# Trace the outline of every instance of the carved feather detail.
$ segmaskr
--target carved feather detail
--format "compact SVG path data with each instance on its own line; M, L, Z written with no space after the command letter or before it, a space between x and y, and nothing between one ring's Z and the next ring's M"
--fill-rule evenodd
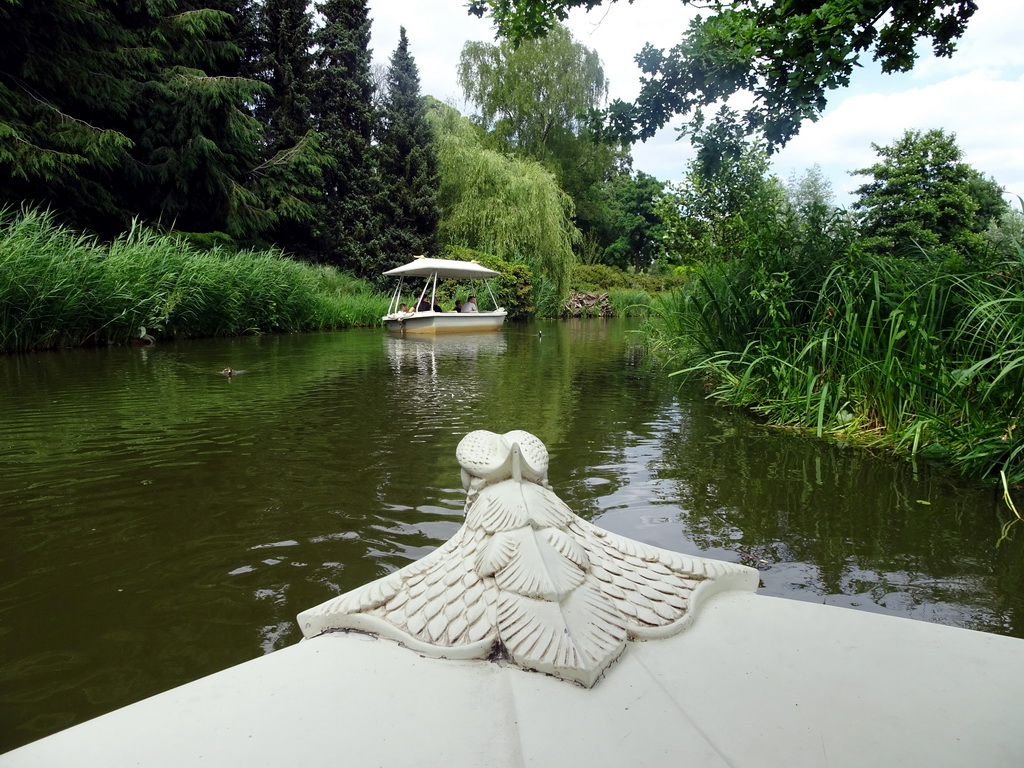
M674 634L692 622L696 603L720 590L757 588L757 572L744 566L711 561L662 550L607 532L575 516L547 485L548 452L537 438L520 430L500 435L479 430L464 437L456 452L467 493L466 522L449 541L416 563L299 615L300 626L307 638L332 629L359 629L394 639L427 655L458 658L485 658L499 652L521 667L544 672L590 687L624 650L628 638L649 639Z

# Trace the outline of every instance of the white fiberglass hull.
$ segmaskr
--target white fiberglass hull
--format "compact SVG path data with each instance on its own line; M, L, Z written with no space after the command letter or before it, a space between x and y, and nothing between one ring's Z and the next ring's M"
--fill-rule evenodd
M504 309L491 312L459 313L455 312L435 312L395 313L384 316L383 320L388 330L393 332L423 334L460 333L475 333L500 330L507 314Z

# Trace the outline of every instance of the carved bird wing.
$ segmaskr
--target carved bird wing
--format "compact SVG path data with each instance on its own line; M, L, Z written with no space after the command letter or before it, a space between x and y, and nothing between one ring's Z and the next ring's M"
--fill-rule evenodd
M576 517L568 526L588 554L591 563L590 574L598 582L603 593L627 619L628 632L632 638L645 639L670 636L682 630L694 620L697 606L712 595L727 590L755 590L759 584L757 572L742 565L693 557L647 545L602 529Z
M493 611L498 589L478 575L473 567L485 534L463 527L448 542L423 558L383 578L351 591L298 615L299 623L305 636L309 637L335 629L352 629L376 633L433 656L453 658L486 658L497 638Z

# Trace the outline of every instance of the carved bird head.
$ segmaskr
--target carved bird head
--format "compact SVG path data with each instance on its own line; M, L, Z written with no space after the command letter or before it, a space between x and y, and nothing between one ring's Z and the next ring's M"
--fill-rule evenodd
M459 444L456 451L456 457L462 469L463 488L468 491L472 488L478 490L483 486L510 479L546 484L548 464L548 453L543 443L536 436L521 430L515 430L501 435L485 430L478 430L468 434Z

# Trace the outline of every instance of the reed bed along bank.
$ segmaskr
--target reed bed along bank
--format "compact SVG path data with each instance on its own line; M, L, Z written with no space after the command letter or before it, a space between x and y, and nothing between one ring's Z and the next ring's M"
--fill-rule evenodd
M129 342L144 335L156 338L186 338L331 329L376 324L386 311L388 298L362 282L332 268L298 263L275 251L199 250L177 238L137 227L110 244L59 225L50 213L33 210L0 210L0 351L7 352Z
M1019 427L1024 399L1024 255L972 271L949 273L925 261L847 259L825 270L817 283L802 283L789 273L765 274L734 263L705 268L687 287L655 302L654 345L669 355L676 374L703 378L713 397L726 404L749 408L774 424L811 429L819 435L841 436L951 464L966 476L1001 480L1004 487L1024 484L1024 435Z
M649 313L653 299L651 295L642 289L623 289L613 288L608 291L608 296L614 315L618 317L646 317Z

